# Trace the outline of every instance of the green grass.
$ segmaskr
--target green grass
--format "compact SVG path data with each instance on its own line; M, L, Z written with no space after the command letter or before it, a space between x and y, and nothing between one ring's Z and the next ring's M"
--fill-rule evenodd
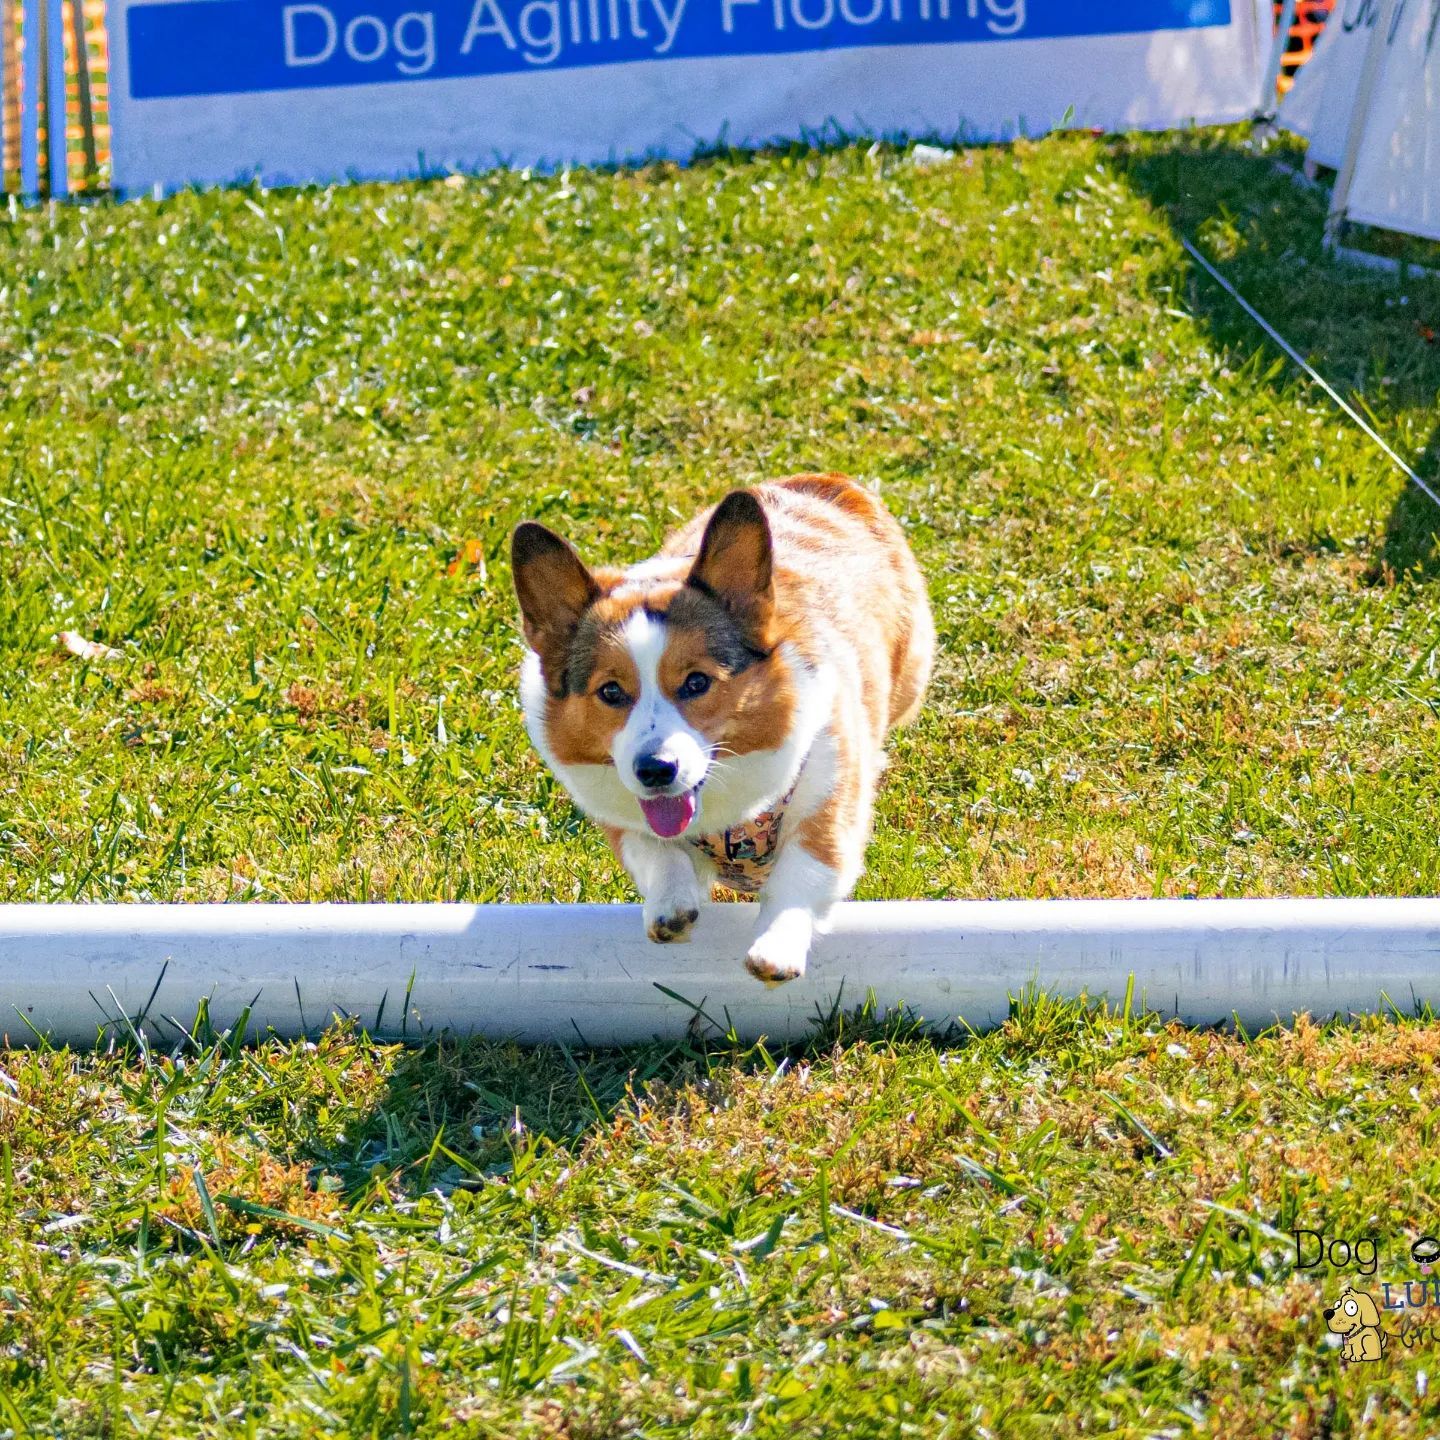
M1336 1274L1296 1270L1291 1226L1379 1239L1380 1279L1417 1278L1408 1244L1434 1228L1440 1025L1383 1021L1323 1032L1309 1025L1246 1042L1030 997L997 1032L945 1047L893 1025L822 1037L806 1052L655 1050L620 1056L446 1045L413 1052L334 1032L316 1045L236 1046L202 1031L173 1058L11 1052L0 1081L0 1435L721 1436L1344 1435L1420 1436L1434 1432L1425 1397L1436 1339L1393 1340L1383 1363L1342 1374L1318 1312L1340 1289Z
M930 575L944 656L925 715L895 743L861 897L1435 892L1440 886L1435 514L1186 261L1175 234L1187 233L1432 476L1440 449L1440 286L1333 267L1319 251L1322 206L1235 132L1123 141L1063 137L919 167L895 147L712 157L687 169L479 179L21 212L0 235L0 900L630 899L628 882L528 749L513 695L518 646L503 552L513 522L537 515L598 559L632 558L729 486L800 469L843 469L881 487ZM236 1050L202 1030L173 1057L0 1052L0 1432L51 1434L619 1434L1169 1434L1424 1434L1423 1353L1341 1378L1315 1312L1321 1290L1262 1226L1381 1233L1394 1260L1431 1222L1435 1029L1415 1021L1233 1042L1032 999L999 1034L950 1045L884 1027L787 1057L689 1049L588 1056L445 1046L398 1052L353 1036ZM61 629L113 646L119 657L87 664L56 648Z

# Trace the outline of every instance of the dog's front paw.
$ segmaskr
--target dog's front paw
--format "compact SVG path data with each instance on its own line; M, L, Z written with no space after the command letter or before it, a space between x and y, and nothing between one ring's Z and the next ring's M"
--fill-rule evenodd
M747 971L771 987L804 976L814 926L809 915L802 911L793 910L784 912L764 927L750 947L745 960Z
M699 902L695 895L685 895L645 904L644 915L647 938L655 943L665 944L686 943L691 939L691 932L699 916Z

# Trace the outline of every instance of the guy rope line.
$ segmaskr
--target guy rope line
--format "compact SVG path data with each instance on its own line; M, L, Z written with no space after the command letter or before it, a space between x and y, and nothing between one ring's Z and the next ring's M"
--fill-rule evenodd
M1440 508L1440 496L1391 446L1377 431L1325 378L1236 288L1187 237L1182 234L1177 237L1183 247L1247 314L1330 398L1436 506Z

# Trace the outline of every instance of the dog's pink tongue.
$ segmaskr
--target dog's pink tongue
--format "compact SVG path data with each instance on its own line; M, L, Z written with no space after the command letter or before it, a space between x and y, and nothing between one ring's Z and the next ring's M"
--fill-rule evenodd
M689 791L682 795L643 799L639 802L646 819L655 833L664 838L672 838L682 833L695 815L697 806L694 791Z

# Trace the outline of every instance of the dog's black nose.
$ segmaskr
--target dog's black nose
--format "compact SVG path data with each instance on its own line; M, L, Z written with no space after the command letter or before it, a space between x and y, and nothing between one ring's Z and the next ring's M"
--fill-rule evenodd
M634 766L636 776L643 785L652 789L662 789L672 784L678 772L678 764L654 755L642 755L636 759Z
M1334 1306L1323 1310L1323 1318L1328 1322L1333 1316L1335 1312Z

